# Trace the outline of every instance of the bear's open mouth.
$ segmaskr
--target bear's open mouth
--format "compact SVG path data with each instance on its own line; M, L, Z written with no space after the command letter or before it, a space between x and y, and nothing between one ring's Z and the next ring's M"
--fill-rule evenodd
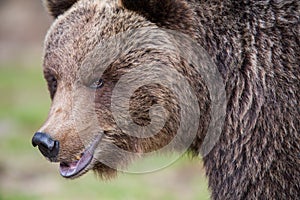
M99 143L100 142L103 135L104 134L100 134L98 135L97 135L94 141L90 144L88 148L85 149L85 150L81 155L80 159L76 161L68 162L61 162L59 167L61 176L62 176L65 178L69 178L73 177L77 175L85 169L91 162L93 158L94 152Z

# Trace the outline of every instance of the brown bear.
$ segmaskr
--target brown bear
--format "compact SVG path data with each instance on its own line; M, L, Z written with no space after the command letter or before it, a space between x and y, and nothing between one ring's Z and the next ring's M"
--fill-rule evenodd
M48 119L32 139L32 144L38 147L42 154L53 162L60 162L60 172L63 177L75 178L92 169L102 177L111 177L120 169L124 168L139 155L154 152L168 146L164 151L183 151L187 148L194 156L202 153L213 199L298 199L300 195L300 17L300 0L258 1L243 1L215 0L211 1L191 0L118 0L44 0L55 20L46 37L44 56L44 76L47 81L52 103ZM205 151L202 146L207 136L218 132L216 127L209 132L214 116L214 103L219 101L220 115L216 120L222 122L220 132L210 150ZM186 45L185 41L192 40L208 53L188 58L191 51L179 50ZM216 79L207 78L200 70L206 63L210 66L216 66ZM212 85L218 81L223 84L217 92L211 92ZM174 37L167 31L174 31L183 37ZM198 65L194 62L198 60L210 60ZM179 138L175 140L178 130L183 130ZM123 109L128 112L119 112L118 108ZM127 97L129 89L132 96ZM148 135L149 130L156 133Z

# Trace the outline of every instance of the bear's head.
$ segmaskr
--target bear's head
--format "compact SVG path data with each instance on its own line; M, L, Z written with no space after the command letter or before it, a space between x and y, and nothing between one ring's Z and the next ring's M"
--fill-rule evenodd
M167 30L185 35L187 40L191 38L196 38L192 10L185 1L171 0L132 1L128 0L119 1L93 0L47 0L46 4L55 20L46 37L44 55L44 75L48 85L52 102L51 108L46 122L34 136L32 140L33 145L38 147L44 156L54 162L60 162L60 172L63 177L70 178L75 178L90 170L94 170L102 177L110 177L118 170L123 169L134 159L152 152L163 151L181 151L189 149L196 155L200 152L200 148L209 126L210 118L210 98L207 86L203 78L192 61L181 55L186 52L177 50L182 45L175 37L169 35Z

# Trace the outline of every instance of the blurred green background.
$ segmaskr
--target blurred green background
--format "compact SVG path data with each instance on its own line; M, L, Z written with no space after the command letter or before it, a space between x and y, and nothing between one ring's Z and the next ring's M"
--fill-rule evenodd
M33 0L0 0L0 129L0 200L35 199L70 199L75 200L80 199L129 200L142 199L146 200L167 199L173 200L209 199L209 194L202 164L200 160L193 160L184 156L172 165L156 172L145 174L119 174L118 178L108 181L99 180L92 172L76 180L67 180L60 177L58 170L58 164L52 164L45 160L37 150L31 146L31 137L47 117L47 113L50 106L50 100L45 82L42 75L42 63L43 39L52 21L43 8L41 1ZM152 160L165 159L157 157Z

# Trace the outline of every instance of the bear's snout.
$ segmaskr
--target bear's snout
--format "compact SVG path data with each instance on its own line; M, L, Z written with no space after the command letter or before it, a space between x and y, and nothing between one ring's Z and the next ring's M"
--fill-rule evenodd
M37 145L41 153L51 161L54 161L56 158L58 154L59 150L59 142L55 140L52 139L49 134L38 132L33 136L32 140L32 144L35 148Z

